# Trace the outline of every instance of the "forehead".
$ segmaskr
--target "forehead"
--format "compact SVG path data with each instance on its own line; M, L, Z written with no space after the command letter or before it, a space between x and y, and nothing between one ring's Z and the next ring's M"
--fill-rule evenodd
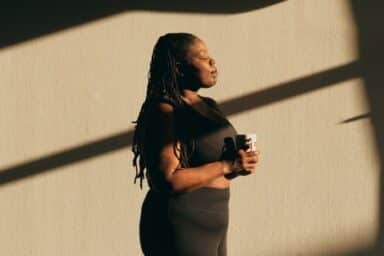
M206 53L208 51L207 46L204 41L198 38L193 41L193 42L190 46L188 51L188 55L197 55Z

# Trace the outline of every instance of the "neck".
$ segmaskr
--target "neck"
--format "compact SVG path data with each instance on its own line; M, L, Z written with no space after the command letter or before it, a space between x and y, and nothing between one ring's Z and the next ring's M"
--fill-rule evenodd
M187 89L183 89L182 92L182 98L187 102L190 104L192 104L198 102L200 98L197 92L198 91Z
M182 92L183 96L187 98L194 98L198 96L197 90L189 89L183 89Z

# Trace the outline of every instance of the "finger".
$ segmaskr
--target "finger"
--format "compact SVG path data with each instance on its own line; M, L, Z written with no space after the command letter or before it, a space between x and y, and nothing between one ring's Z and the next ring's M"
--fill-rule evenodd
M256 169L256 164L245 164L247 165L243 165L243 169L250 171L252 171Z
M246 169L252 169L256 168L257 164L258 163L248 163L250 164L245 164L244 167Z
M260 155L260 151L250 151L245 153L247 154L245 155L250 156L259 156Z
M238 154L242 157L243 157L247 156L248 152L247 153L244 149L240 149L238 152Z
M254 163L252 162L257 162L259 159L259 157L257 156L253 156L249 157L246 157L245 160L247 162Z
M254 158L250 159L245 163L251 164L255 164L258 163L258 159L252 159Z
M256 156L257 155L255 151L248 151L250 152L246 152L246 156L249 156L247 157L252 156Z

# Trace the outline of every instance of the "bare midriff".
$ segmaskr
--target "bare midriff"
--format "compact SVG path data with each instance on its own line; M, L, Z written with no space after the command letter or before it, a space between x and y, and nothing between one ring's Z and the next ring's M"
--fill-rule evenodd
M222 177L217 178L212 181L203 187L210 187L222 189L227 188L230 186L230 179L229 181L226 177L222 176Z

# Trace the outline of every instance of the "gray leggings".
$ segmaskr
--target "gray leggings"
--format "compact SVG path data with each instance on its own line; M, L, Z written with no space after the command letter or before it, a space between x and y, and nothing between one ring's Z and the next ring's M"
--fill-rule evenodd
M227 256L227 232L229 220L228 205L230 194L229 188L223 189L203 187L196 190L171 197L167 197L161 196L151 190L148 191L143 203L140 222L140 241L142 250L145 256L169 255L176 256Z

